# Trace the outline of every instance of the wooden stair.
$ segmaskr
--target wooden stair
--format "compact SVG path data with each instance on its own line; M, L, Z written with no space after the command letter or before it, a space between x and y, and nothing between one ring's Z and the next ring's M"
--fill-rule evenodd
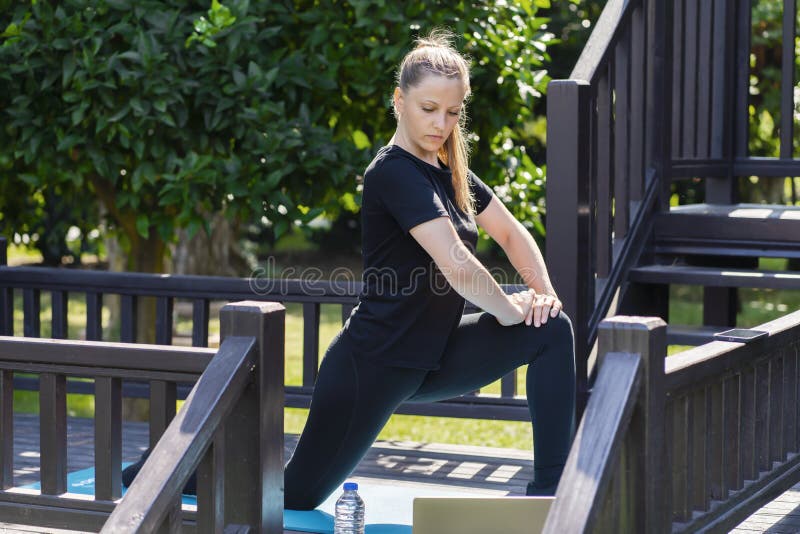
M786 258L792 260L800 259L800 207L777 205L747 204L718 205L712 204L695 204L670 208L670 212L657 215L654 222L653 263L636 267L629 272L629 282L648 285L667 285L676 284L701 286L705 288L744 288L800 290L800 271L758 269L758 258ZM667 333L671 344L694 345L712 341L713 333L726 329L719 326L671 326Z
M757 257L800 258L800 207L759 204L737 204L729 205L695 204L674 207L667 213L658 214L655 221L655 253L660 256L689 256L693 255L714 256Z

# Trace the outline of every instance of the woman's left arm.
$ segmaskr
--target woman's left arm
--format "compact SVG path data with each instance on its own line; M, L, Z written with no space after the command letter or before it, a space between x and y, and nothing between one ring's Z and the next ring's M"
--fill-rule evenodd
M558 298L549 278L543 256L536 242L522 224L518 222L498 198L494 195L488 206L479 214L475 216L476 221L504 250L513 266L521 276L527 286L535 290L537 294L531 310L533 325L538 326L547 321L548 316L555 317L562 308L562 303Z

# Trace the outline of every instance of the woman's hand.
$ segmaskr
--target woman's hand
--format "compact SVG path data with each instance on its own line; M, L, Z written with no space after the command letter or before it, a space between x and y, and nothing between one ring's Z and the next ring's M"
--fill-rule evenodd
M508 298L512 305L513 311L511 315L507 317L496 316L497 321L504 326L510 326L525 321L531 310L536 294L532 288L524 291L519 292L508 295Z
M536 328L547 322L548 317L556 317L563 307L561 301L553 294L536 293L530 309L526 316L525 321L527 325L533 324Z

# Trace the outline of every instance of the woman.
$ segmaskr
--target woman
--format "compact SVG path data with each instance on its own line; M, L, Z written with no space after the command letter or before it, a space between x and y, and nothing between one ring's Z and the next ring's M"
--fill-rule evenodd
M353 471L395 409L405 401L429 402L454 397L493 382L521 365L528 364L527 393L534 434L534 479L527 486L528 495L554 495L572 438L575 388L574 348L571 325L549 280L541 253L532 238L481 180L468 170L464 132L465 102L470 93L468 63L450 44L449 33L434 31L403 59L392 99L398 128L387 146L380 149L364 174L362 213L363 292L353 312L326 352L314 389L307 422L285 471L285 508L314 509ZM473 254L477 240L477 223L500 244L530 289L507 296ZM462 316L466 298L486 311Z

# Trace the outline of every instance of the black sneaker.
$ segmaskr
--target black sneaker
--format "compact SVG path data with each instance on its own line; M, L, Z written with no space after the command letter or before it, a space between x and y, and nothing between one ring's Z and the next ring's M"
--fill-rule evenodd
M538 485L533 480L527 484L526 491L526 496L553 496L555 495L558 484L557 482L551 485L542 487Z

